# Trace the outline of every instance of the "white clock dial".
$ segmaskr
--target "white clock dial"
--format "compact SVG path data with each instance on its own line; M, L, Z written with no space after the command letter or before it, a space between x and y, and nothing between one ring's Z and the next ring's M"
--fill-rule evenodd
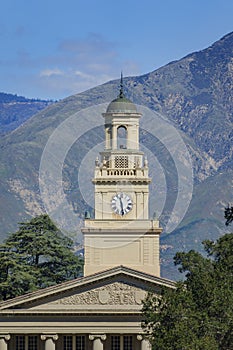
M127 214L132 208L133 204L131 199L130 196L122 192L117 194L112 198L112 208L115 213L122 216Z

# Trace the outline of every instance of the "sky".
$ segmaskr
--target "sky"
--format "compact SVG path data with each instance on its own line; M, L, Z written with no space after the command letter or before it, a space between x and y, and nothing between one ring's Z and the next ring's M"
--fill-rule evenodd
M0 11L0 91L20 95L31 98L53 99L57 100L83 91L113 79L119 78L122 70L125 77L146 74L170 62L181 58L192 52L202 50L233 30L233 0L93 0L2 0Z

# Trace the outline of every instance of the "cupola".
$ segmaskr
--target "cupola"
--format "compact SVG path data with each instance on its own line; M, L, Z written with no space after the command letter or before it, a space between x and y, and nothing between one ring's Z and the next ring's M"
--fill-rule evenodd
M108 106L106 112L107 113L137 113L137 109L134 103L125 97L123 89L123 75L121 74L120 92L118 97L111 102Z

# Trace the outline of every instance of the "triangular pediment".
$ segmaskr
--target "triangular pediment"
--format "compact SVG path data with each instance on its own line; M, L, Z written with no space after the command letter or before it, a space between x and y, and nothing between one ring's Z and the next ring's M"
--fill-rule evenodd
M174 289L174 282L146 274L130 269L123 267L118 267L94 275L85 277L41 290L0 303L0 313L12 310L15 312L46 313L65 313L75 313L114 312L115 313L125 311L139 312L142 305L142 301L145 297L149 289L159 294L163 285Z
M146 290L128 281L113 281L115 282L107 281L101 284L97 283L91 287L84 286L84 288L77 288L71 292L65 292L58 296L53 298L54 300L37 305L31 305L30 309L39 310L73 311L77 310L81 311L82 310L86 312L88 310L94 311L95 310L104 310L108 309L121 310L125 308L135 310L140 308L142 300L146 297Z

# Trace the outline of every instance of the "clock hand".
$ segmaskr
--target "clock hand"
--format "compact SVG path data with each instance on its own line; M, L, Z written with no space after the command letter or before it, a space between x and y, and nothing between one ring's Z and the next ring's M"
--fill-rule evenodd
M120 197L121 212L121 215L124 215L124 212L122 200Z

